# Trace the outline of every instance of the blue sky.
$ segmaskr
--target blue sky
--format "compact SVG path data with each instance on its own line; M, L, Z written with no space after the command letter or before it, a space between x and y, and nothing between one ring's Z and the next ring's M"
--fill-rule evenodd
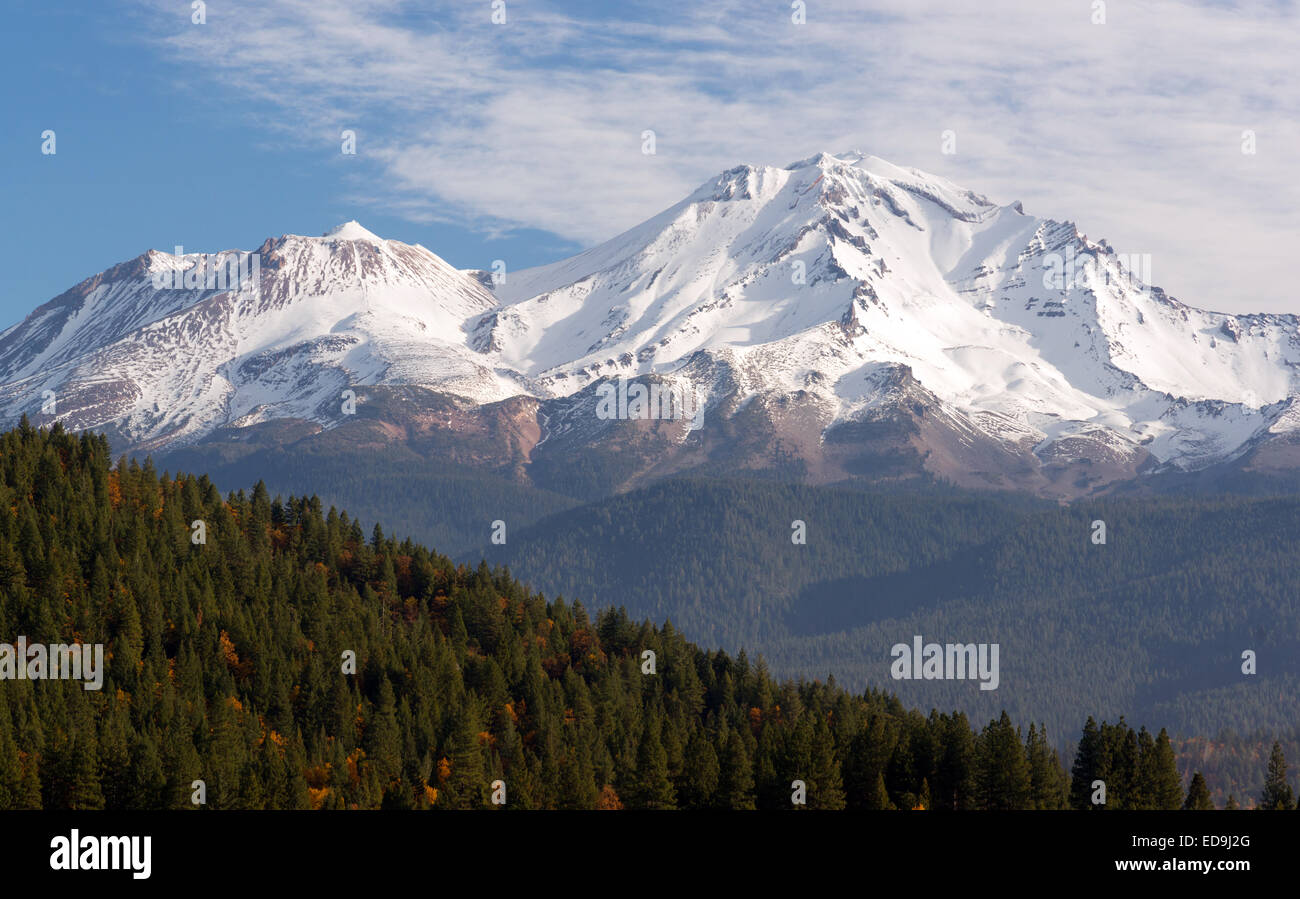
M892 0L862 4L808 0L802 26L785 0L590 3L506 0L506 24L493 25L491 0L443 4L394 0L209 0L204 24L193 24L189 1L125 0L91 3L8 0L0 72L5 80L0 182L0 328L94 272L153 248L198 251L253 247L281 233L317 234L353 217L379 235L423 244L462 268L504 259L512 270L561 258L657 213L718 172L743 162L783 165L822 150L857 149L949 177L1000 202L1023 201L1028 212L1076 221L1090 237L1106 237L1123 253L1151 253L1153 280L1190 304L1231 311L1300 311L1289 266L1300 203L1300 102L1294 44L1300 19L1294 3L1109 2L1099 25L1093 0ZM340 131L357 132L357 155L342 154ZM56 131L57 154L41 155L41 133ZM656 131L656 155L642 154L642 131ZM940 152L945 129L957 132L957 153ZM1245 130L1256 133L1256 154L1240 152Z

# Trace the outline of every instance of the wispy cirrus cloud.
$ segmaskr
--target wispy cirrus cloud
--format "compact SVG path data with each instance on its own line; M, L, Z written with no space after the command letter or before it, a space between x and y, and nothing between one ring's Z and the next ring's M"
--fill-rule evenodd
M937 172L1005 203L1020 198L1030 212L1075 220L1092 236L1106 236L1123 251L1152 254L1155 280L1188 302L1218 309L1300 311L1284 248L1295 240L1300 191L1295 154L1300 138L1294 35L1300 19L1293 3L1108 2L1105 24L1094 24L1092 0L987 0L978 4L901 0L865 4L808 0L806 25L793 24L789 3L631 3L613 8L506 0L507 24L493 25L489 0L443 7L389 0L225 0L209 4L208 25L192 26L167 4L150 5L151 43L191 67L192 75L276 111L263 127L308 147L336 141L340 128L358 128L360 158L370 164L361 198L416 220L451 220L482 231L527 225L590 244L666 208L711 175L740 162L783 164L819 151L855 147L906 165ZM940 134L956 131L957 153L940 153ZM656 131L657 154L641 153L642 131ZM1242 154L1242 132L1256 132L1257 154Z

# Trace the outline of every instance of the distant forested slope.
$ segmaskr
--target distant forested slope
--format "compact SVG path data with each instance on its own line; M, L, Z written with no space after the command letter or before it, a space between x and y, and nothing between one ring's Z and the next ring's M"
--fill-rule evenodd
M1199 495L1121 499L1063 507L951 492L879 493L746 482L668 482L555 515L511 532L505 546L486 545L477 553L511 566L537 588L597 607L624 605L636 616L670 620L697 641L761 653L777 676L835 677L849 688L884 687L919 707L959 707L981 718L1007 708L1018 719L1046 721L1051 734L1070 734L1087 713L1160 723L1186 735L1216 738L1226 729L1263 738L1294 728L1300 712L1300 499ZM970 681L895 681L890 677L891 647L918 634L938 642L999 642L1001 675L997 691L981 691ZM1258 674L1243 675L1243 651L1257 656ZM1106 544L1092 542L1096 519L1106 522ZM804 522L806 545L791 541L795 521Z

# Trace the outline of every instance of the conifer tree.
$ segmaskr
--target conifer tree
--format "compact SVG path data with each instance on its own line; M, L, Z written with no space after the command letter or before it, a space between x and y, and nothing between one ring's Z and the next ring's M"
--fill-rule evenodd
M720 780L720 767L717 755L704 730L700 728L693 733L687 742L682 773L677 782L677 794L683 808L703 809L711 807L714 803Z
M1151 807L1166 810L1176 810L1183 806L1183 796L1176 756L1167 732L1163 727L1156 738L1154 747Z
M488 789L482 744L479 735L482 731L478 702L474 694L470 694L454 720L447 754L450 764L450 776L446 783L450 807L464 809L484 807L487 803Z
M590 752L585 743L581 743L569 749L560 763L560 807L574 809L593 809L599 798L599 791L595 784Z
M835 759L833 736L829 726L825 720L819 720L814 734L809 785L808 808L828 810L839 810L844 808L846 804L840 763Z
M377 703L372 710L365 734L364 747L368 761L374 768L380 783L386 791L401 779L401 763L402 753L400 729L397 722L395 694L388 678L384 675L380 680Z
M739 734L734 730L729 733L720 768L717 804L723 808L742 810L754 808L754 783L751 762L743 740Z
M896 808L889 795L884 779L883 772L877 774L876 784L869 802L868 807L874 810L893 810Z
M1200 771L1196 771L1192 778L1183 807L1186 810L1213 810L1214 806L1205 779Z
M1101 729L1090 715L1085 724L1072 768L1072 775L1069 800L1072 808L1079 810L1093 810L1100 807L1092 802L1094 790L1092 784L1099 779L1104 780L1103 761L1103 742Z
M646 720L637 749L635 770L630 773L628 790L621 793L628 808L653 809L675 809L675 794L668 775L667 754L661 742L661 724L658 716L653 714Z
M1026 741L1026 754L1030 780L1029 807L1035 809L1060 809L1066 807L1068 795L1068 784L1057 753L1048 743L1045 730L1037 728L1032 722Z
M1267 774L1260 802L1260 808L1267 810L1291 810L1295 808L1293 792L1287 778L1287 765L1280 741L1274 741L1268 764Z
M97 752L93 738L88 735L81 735L70 740L64 750L62 770L62 783L58 785L63 797L63 808L76 811L102 809L106 806L101 788Z
M942 753L931 789L935 809L948 810L966 810L974 807L975 781L975 739L966 716L960 712L942 719ZM1044 779L1044 771L1031 772L1031 776ZM1054 758L1053 762L1059 770L1059 761Z
M1020 736L1004 710L999 719L991 722L982 733L977 746L977 794L980 807L991 810L1024 808L1029 798L1031 786L1029 767Z
M1132 790L1124 796L1125 808L1147 810L1156 808L1156 795L1159 772L1154 739L1144 726L1137 735L1136 752L1134 756L1136 760Z

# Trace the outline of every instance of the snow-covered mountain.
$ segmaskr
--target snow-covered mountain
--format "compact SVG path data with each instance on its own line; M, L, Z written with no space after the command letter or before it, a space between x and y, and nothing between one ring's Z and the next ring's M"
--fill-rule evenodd
M317 239L290 235L265 242L256 252L176 255L152 251L87 280L41 307L0 336L0 407L7 418L38 412L53 398L53 417L74 428L109 426L130 449L154 449L196 441L222 425L242 426L277 418L300 418L326 423L337 420L343 391L358 385L419 383L484 400L520 393L520 387L496 375L488 359L468 348L462 326L497 303L482 285L424 248L379 239L352 221Z
M472 410L521 396L538 429L524 456L625 450L638 438L643 459L632 478L707 466L762 468L794 462L796 476L822 482L889 473L904 463L965 483L1073 494L1153 469L1196 470L1235 459L1269 442L1300 437L1300 318L1288 315L1228 315L1190 308L1150 284L1146 257L1126 257L1065 223L1028 216L1017 203L1001 207L940 177L855 153L812 157L784 168L741 166L723 173L668 210L602 245L563 261L495 278L456 270L422 247L381 240L352 221L320 238L288 236L264 243L240 283L203 283L204 268L244 258L235 253L174 256L153 251L87 280L0 335L0 416L109 429L126 448L155 450L200 442L216 431L288 418L338 427L342 391L416 385ZM619 376L642 378L708 398L703 428L609 420L596 414L599 385Z

